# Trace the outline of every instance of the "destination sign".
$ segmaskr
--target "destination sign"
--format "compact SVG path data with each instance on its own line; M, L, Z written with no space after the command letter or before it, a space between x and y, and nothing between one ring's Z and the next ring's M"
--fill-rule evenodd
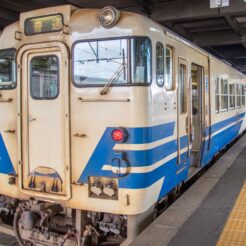
M30 18L26 20L25 21L25 34L27 35L31 35L43 33L56 32L61 31L63 26L63 16L60 14L55 14L57 15L53 15L38 17Z

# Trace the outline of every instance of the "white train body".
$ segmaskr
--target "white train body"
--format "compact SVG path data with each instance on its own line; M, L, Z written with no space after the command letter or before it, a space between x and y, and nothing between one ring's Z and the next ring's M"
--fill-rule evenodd
M20 21L5 28L0 38L0 177L1 181L0 194L26 201L30 199L60 204L63 208L128 216L137 225L137 218L144 214L144 219L158 202L208 164L216 154L245 130L245 94L244 90L245 76L234 69L143 16L134 13L122 12L118 22L113 28L103 28L98 19L98 10L86 9L76 9L71 6L60 6L27 12L20 15ZM16 80L13 63L7 63L11 68L1 67L1 59L11 59L1 52L16 50ZM42 18L56 15L57 19L53 21L55 31L44 33ZM9 71L13 72L10 82L5 76ZM121 138L119 142L113 139L112 132L116 128L115 137ZM63 19L63 24L58 22L61 15Z

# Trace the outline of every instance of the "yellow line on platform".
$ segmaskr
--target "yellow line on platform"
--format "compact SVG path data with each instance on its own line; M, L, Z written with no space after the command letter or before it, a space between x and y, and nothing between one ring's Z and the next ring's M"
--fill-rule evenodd
M246 246L246 182L245 182L236 201L234 206L226 223L218 241L216 245L217 246Z

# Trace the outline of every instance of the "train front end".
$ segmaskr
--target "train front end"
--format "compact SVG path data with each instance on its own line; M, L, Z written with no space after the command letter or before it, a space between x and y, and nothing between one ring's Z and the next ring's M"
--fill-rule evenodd
M83 245L98 244L108 238L121 242L126 239L126 245L137 235L152 218L156 202L172 187L164 186L164 170L157 169L162 165L153 155L152 151L157 143L173 135L174 131L174 123L169 119L151 116L154 105L152 86L153 74L152 47L157 34L162 39L162 30L144 17L131 13L121 13L110 6L100 11L95 10L77 9L71 6L60 6L23 13L12 37L16 51L17 85L2 94L12 93L12 101L17 104L12 110L13 116L9 121L0 123L1 132L11 124L15 126L10 139L4 137L4 156L8 158L8 163L11 167L11 172L1 174L6 182L0 189L1 194L5 196L5 204L11 204L11 211L16 213L13 222L17 239L20 245L27 243L38 245Z

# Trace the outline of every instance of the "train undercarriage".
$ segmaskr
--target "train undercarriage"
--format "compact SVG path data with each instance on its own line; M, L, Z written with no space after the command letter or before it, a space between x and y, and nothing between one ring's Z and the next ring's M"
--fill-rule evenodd
M127 245L153 220L154 208L152 208L143 214L134 216L129 216L105 213L76 210L62 207L60 204L50 203L34 200L26 201L22 201L4 196L0 196L0 227L8 226L13 228L14 234L20 246L32 246L36 245L55 246L69 246L110 245Z
M0 195L0 208L2 224L13 226L15 236L20 246L45 245L57 245L61 246L70 245L68 246L77 245L117 245L123 242L127 236L127 216L93 212L89 212L64 208L61 206L62 205L33 200L27 201L21 201Z

